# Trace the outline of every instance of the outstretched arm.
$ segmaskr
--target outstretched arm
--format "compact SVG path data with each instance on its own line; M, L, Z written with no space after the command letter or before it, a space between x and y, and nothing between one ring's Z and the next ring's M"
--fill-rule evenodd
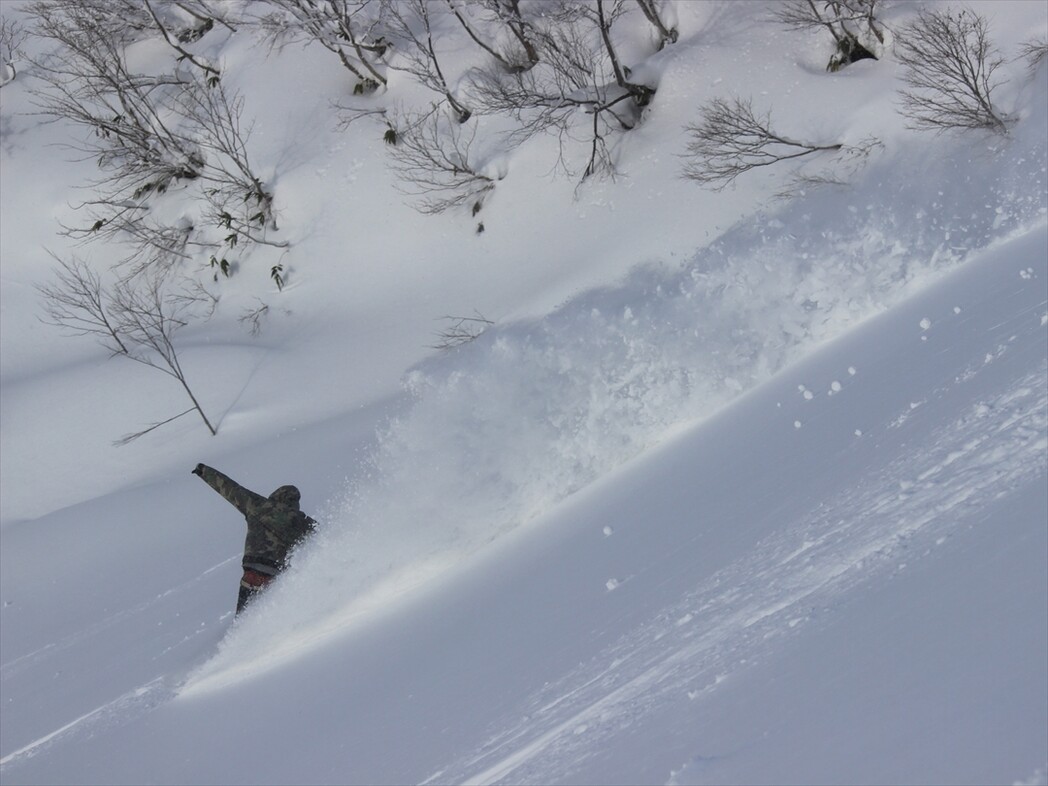
M204 464L198 464L192 473L197 475L238 509L242 514L247 515L249 507L254 506L267 501L266 498L245 488L221 472Z

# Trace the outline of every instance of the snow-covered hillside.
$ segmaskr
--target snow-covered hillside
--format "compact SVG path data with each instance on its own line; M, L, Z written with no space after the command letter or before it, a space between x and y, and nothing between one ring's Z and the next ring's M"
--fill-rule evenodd
M914 132L898 114L899 65L891 54L826 74L827 40L768 23L773 3L663 2L681 37L645 62L660 86L643 124L616 143L618 179L584 181L549 174L562 147L539 136L496 160L506 172L480 214L418 215L395 189L375 125L341 128L331 103L346 87L329 52L290 48L270 53L247 32L226 35L216 53L254 120L254 154L275 184L287 285L277 292L262 248L225 282L212 320L185 329L181 356L219 426L216 437L186 417L119 448L111 440L185 408L170 380L40 324L37 284L49 280L56 227L92 165L67 163L50 148L72 131L28 116L31 68L2 88L2 508L0 761L3 783L684 783L829 782L1043 783L1048 776L1048 68L1020 56L1021 45L1048 33L1047 9L1038 2L974 3L1006 57L997 98L1011 122L1008 134ZM748 174L720 193L680 178L685 126L710 97L753 95L791 135L879 143L843 185L790 186L791 163ZM262 492L293 481L322 528L279 582L234 625L243 520L187 472L200 459ZM428 349L445 316L477 313L495 322L477 339L447 354ZM256 337L237 318L264 298L270 313ZM899 31L920 6L888 4L884 23Z

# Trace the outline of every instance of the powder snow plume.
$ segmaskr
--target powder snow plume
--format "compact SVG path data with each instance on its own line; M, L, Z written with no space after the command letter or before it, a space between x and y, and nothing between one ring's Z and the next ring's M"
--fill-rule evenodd
M967 141L966 154L935 157L885 151L848 192L828 188L735 228L679 269L639 268L623 286L580 296L543 320L495 327L472 343L417 368L404 379L411 406L386 426L341 499L330 502L321 533L296 556L291 570L228 635L217 655L190 679L189 689L260 671L342 631L355 620L432 579L666 437L674 429L701 420L823 342L887 308L980 249L1020 231L1046 214L1046 152L1034 129L1021 126L1007 139Z

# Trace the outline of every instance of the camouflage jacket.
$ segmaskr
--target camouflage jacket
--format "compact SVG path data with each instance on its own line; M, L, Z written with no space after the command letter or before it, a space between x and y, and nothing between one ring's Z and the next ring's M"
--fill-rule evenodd
M314 531L316 522L299 509L299 490L293 486L282 486L272 493L268 498L246 489L221 472L205 465L200 466L200 477L240 511L246 517L247 531L243 561L243 566L274 576L285 568L288 553L300 540Z

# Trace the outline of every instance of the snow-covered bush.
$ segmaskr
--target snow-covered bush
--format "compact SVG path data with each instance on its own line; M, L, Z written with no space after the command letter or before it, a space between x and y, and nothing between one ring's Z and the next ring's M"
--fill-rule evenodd
M119 244L125 248L125 273L132 276L155 269L169 270L179 262L208 257L223 246L266 241L265 230L274 228L271 193L258 175L246 149L249 132L241 123L242 99L222 84L217 66L186 49L215 26L210 18L202 21L185 12L181 23L171 17L184 11L182 3L131 3L126 0L39 0L28 7L34 34L54 45L50 53L34 58L33 65L39 81L32 91L41 113L48 117L73 123L84 130L74 148L78 155L97 162L101 175L87 186L91 194L82 204L88 220L65 230L75 239ZM162 194L179 188L198 209L187 221L184 209L173 219L157 208ZM155 45L166 47L167 54L150 58L129 48Z
M260 4L267 9L257 17L258 25L280 45L290 42L317 43L335 54L341 63L356 79L354 90L357 94L370 93L387 83L383 58L389 45L384 36L381 8L370 0L330 0L326 2L311 0L267 0Z
M503 174L494 175L466 154L475 141L495 156L539 135L553 135L561 146L556 169L571 177L616 174L614 146L620 134L637 126L656 92L655 73L627 60L622 52L650 50L651 55L677 39L678 33L659 3L604 0L582 3L565 0L548 0L539 4L522 4L517 0L449 0L444 4L415 0L382 0L375 18L381 20L385 68L408 75L412 83L434 94L424 106L402 104L398 93L367 97L368 105L339 102L345 124L376 115L384 123L394 170L402 177L405 193L425 196L415 204L422 212L439 212L458 205L473 205ZM475 49L460 49L452 57L440 44L462 32ZM474 124L480 118L487 120L483 137ZM444 116L451 116L463 129L442 121ZM654 31L654 38L641 34L644 29Z
M216 431L186 379L173 336L189 323L210 318L218 298L203 283L209 275L216 282L237 268L229 262L230 250L260 243L287 245L267 237L276 228L271 187L260 178L246 147L250 129L242 124L243 98L223 83L218 66L194 48L218 26L232 30L230 21L213 15L204 1L176 2L169 0L38 0L27 6L31 34L49 47L30 60L36 81L30 91L43 116L72 124L80 133L70 145L79 157L96 162L100 175L85 185L88 195L79 206L87 220L63 228L67 237L104 248L96 265L76 257L58 258L54 281L40 288L46 321L73 333L91 335L113 353L157 369L176 380L193 405L175 418L195 410L213 435ZM170 418L124 439L124 443L174 419Z
M779 4L774 13L774 19L788 28L801 30L822 28L829 32L834 41L834 50L827 65L827 71L835 72L854 62L864 59L879 59L878 50L884 45L884 35L876 16L879 0L828 0L818 3L813 0L790 0Z
M542 14L527 21L527 31L540 60L528 69L481 68L468 74L476 112L513 118L514 126L505 136L508 147L539 134L554 134L563 142L582 132L588 140L589 155L582 175L583 179L596 174L614 174L615 166L610 139L640 123L643 110L655 97L656 85L635 77L636 68L631 68L621 56L622 42L616 39L615 26L634 9L619 1L606 3L599 0L594 5L559 1L541 7ZM563 155L560 162L565 171L573 172ZM655 13L652 4L645 5L646 12ZM663 44L674 36L667 31ZM588 122L580 122L580 115L588 116ZM590 126L585 133L580 130L583 125Z

